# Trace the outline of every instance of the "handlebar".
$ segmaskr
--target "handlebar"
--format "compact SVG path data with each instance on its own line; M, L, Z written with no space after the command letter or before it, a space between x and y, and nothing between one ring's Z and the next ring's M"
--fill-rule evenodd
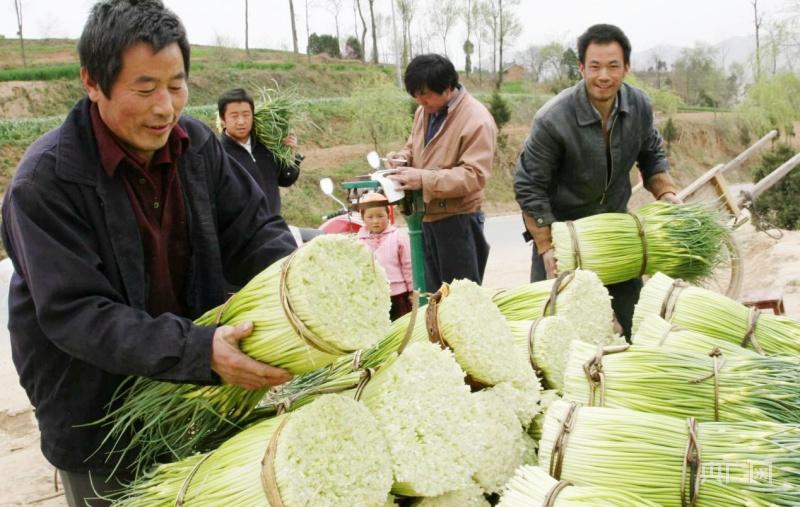
M323 220L328 220L335 217L343 215L348 213L348 211L343 209L342 209L326 215L321 216Z

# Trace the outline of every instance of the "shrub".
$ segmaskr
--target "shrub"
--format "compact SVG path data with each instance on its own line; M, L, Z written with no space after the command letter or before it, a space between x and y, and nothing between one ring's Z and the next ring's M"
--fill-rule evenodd
M763 230L775 227L794 230L800 228L800 200L796 199L800 192L800 171L792 171L774 186L759 196L753 204L752 209L752 219L756 227ZM753 175L755 181L760 180L795 155L793 150L788 144L779 144L772 150L763 154L760 166L755 169Z

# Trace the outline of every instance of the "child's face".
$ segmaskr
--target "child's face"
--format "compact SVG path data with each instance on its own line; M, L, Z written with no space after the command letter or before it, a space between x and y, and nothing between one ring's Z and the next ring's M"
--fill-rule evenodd
M368 208L362 211L362 217L370 233L379 233L384 231L389 225L389 218L387 209L383 207L375 207L371 208Z

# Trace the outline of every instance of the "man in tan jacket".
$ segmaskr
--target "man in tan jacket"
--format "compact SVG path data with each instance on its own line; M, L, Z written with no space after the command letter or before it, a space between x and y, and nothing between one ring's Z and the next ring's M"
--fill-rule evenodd
M489 111L460 84L453 64L443 56L430 54L417 56L409 64L404 75L405 89L419 104L410 136L402 151L387 154L388 166L397 168L397 172L390 176L401 190L422 190L426 208L423 220L423 233L425 248L425 274L427 290L433 292L444 283L463 278L481 283L489 253L489 246L483 234L484 215L481 210L483 191L490 174L496 147L497 128Z

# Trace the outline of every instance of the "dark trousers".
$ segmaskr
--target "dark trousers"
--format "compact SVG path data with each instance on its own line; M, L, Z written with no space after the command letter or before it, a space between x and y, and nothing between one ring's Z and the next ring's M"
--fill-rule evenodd
M605 285L612 297L612 308L617 320L622 328L624 336L630 342L632 330L632 320L634 312L634 307L638 300L643 285L640 277L627 281L614 284ZM546 280L546 273L542 256L538 254L534 245L533 249L531 271L531 282Z
M485 215L481 212L455 215L433 222L423 222L423 235L425 250L425 271L426 291L431 292L437 291L443 283L449 283L456 279L468 279L480 284L484 274L490 248L483 234Z
M64 491L66 500L69 507L83 507L87 506L96 507L105 507L110 505L109 501L99 499L99 497L104 497L121 490L123 486L120 481L129 481L132 477L121 478L113 477L109 480L107 473L85 473L71 472L59 469L58 471Z

